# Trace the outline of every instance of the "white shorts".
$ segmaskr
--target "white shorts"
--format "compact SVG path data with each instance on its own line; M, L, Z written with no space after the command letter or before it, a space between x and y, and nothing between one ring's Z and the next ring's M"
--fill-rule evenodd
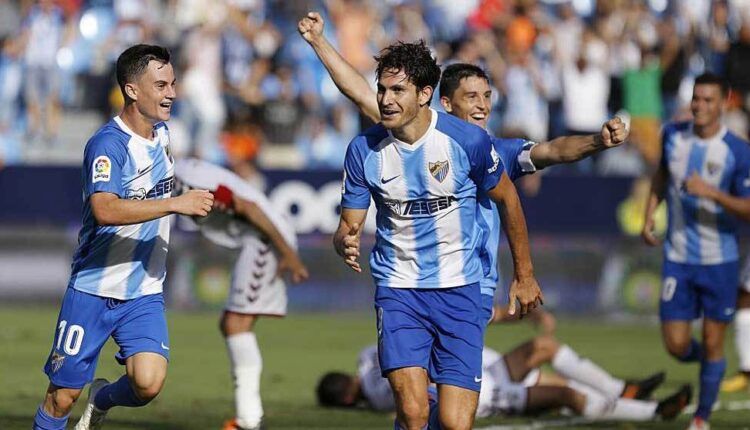
M521 382L512 382L506 363L501 354L489 354L485 351L483 355L483 381L476 415L481 418L500 414L507 415L520 414L526 409L527 403L528 388L534 386L538 383L541 373L540 369L536 368L531 370Z
M750 292L750 256L748 256L745 262L740 275L740 289L746 292Z
M287 303L286 286L284 280L276 275L278 260L271 246L258 241L252 241L243 246L234 268L231 289L225 305L225 310L242 314L280 316L285 316L287 312Z

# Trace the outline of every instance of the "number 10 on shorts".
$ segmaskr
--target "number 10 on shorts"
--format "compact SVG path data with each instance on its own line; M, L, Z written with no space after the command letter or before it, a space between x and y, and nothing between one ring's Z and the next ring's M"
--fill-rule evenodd
M71 325L68 328L66 319L59 322L57 339L55 345L55 350L60 350L61 346L63 347L63 351L68 355L72 356L77 354L80 350L84 335L84 329L78 325Z

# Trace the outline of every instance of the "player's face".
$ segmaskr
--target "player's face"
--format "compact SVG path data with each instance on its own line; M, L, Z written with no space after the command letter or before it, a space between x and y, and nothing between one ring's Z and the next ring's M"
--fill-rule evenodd
M157 61L150 61L146 69L136 82L137 90L137 96L136 103L140 112L155 123L169 120L170 118L173 101L176 96L175 89L176 82L172 65L170 63L164 64Z
M695 85L690 107L693 115L693 121L696 126L703 127L713 125L719 122L722 114L724 99L720 86L715 84L701 84Z
M468 122L479 126L486 129L491 108L491 89L486 79L475 76L471 76L461 80L458 87L450 98L442 97L441 102L446 111L455 116Z
M431 94L431 90L428 86L428 95L425 101L425 89L420 90L411 82L403 71L386 70L382 72L378 79L377 90L377 99L382 123L388 129L399 129L410 123L417 115L421 106L427 102Z

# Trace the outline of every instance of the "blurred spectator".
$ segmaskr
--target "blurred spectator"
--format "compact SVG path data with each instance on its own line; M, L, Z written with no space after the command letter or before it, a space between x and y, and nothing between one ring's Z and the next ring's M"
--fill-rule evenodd
M342 56L359 71L366 72L373 66L372 56L374 52L371 46L372 38L378 30L377 25L379 21L370 2L363 0L327 0L326 4L334 26L337 32L336 38L339 42L339 48Z
M748 102L748 96L750 96L750 17L743 22L739 32L739 36L737 41L731 44L727 58L726 75L729 85L733 91L736 91L746 110L750 107L750 102Z
M548 108L545 96L545 89L541 68L531 52L519 52L511 56L502 85L506 100L506 104L503 119L503 136L525 138L539 142L546 140L546 135L548 127Z
M295 81L293 71L290 66L281 65L263 79L260 86L263 100L261 106L261 112L262 126L269 143L288 144L295 142L302 120L304 113L300 97L301 93L299 84Z
M624 76L623 89L624 108L631 117L631 133L630 142L637 147L649 166L654 169L661 155L659 136L662 114L661 82L662 76L660 60L655 50L644 52L641 69L627 71Z
M581 48L575 63L564 65L562 70L563 105L567 130L567 134L588 134L596 132L608 118L607 102L609 94L610 79L606 67L606 62L609 55L607 45L591 30L587 29L582 33Z

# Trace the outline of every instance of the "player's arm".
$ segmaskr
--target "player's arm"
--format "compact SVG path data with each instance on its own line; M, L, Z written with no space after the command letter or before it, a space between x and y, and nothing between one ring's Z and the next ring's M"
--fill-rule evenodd
M687 192L695 196L711 199L724 208L728 212L745 221L750 223L750 198L736 196L725 192L711 185L702 179L697 173L693 173L693 175L685 181L684 187Z
M521 315L525 314L544 300L539 286L534 276L530 252L528 234L525 219L518 195L515 188L504 170L496 186L489 191L488 195L498 206L503 228L511 251L514 269L514 274L509 293L509 313L515 315L517 298L521 306Z
M333 244L336 251L340 256L344 258L346 264L357 272L362 272L359 261L360 251L360 239L361 233L367 214L367 209L362 209L342 208L339 225L333 237Z
M348 63L323 35L324 21L318 12L309 12L298 24L298 30L301 35L310 45L329 73L335 84L344 95L357 105L361 112L375 123L380 122L380 116L375 93L367 81L352 65Z
M664 198L668 177L668 173L664 164L660 163L659 167L652 177L651 182L651 186L646 205L643 228L641 235L646 243L651 246L655 246L659 245L660 241L655 234L655 220L654 215L659 205Z
M120 198L117 194L106 192L96 192L89 197L93 216L98 224L103 226L135 224L153 220L172 214L179 214L191 216L206 216L211 210L213 203L213 196L210 192L203 190L192 190L177 197L163 199L143 200L133 200Z
M627 140L629 132L625 124L618 116L604 123L599 134L595 134L580 136L564 136L535 145L531 150L530 154L532 163L539 169L556 164L569 163L577 161L609 148L618 146Z

